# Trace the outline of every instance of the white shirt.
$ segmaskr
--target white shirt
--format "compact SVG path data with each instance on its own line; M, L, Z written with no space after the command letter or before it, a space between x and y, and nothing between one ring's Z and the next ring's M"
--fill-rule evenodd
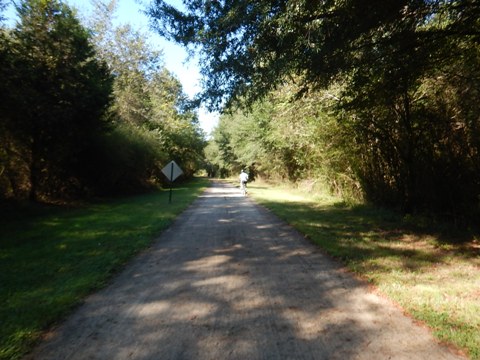
M248 181L248 174L244 172L243 171L240 175L240 180L241 182L245 182Z

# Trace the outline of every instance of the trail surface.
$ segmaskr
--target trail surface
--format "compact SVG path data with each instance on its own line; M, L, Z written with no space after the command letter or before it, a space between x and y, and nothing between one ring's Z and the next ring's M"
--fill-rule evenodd
M54 330L27 359L140 359L145 360L186 359L197 360L228 359L456 359L462 358L435 341L427 329L417 325L387 300L375 294L345 271L336 263L322 254L299 234L270 213L239 194L239 190L223 183L215 183L160 236L151 249L138 257L105 289L93 295L63 324Z

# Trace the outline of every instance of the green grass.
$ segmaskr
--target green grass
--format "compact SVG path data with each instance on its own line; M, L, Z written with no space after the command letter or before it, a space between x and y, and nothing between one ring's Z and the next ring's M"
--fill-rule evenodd
M39 206L14 207L0 209L0 304L0 359L18 359L33 346L48 326L60 320L94 290L104 286L112 275L121 268L133 256L150 245L152 241L181 212L193 201L207 184L206 179L197 179L190 183L179 186L173 190L172 204L168 204L168 190L82 206L81 208L66 208Z
M415 218L406 219L395 213L364 206L347 206L338 199L327 196L317 196L286 188L278 188L254 183L249 185L249 194L255 199L299 230L328 253L341 261L354 272L376 286L380 291L399 304L412 316L428 325L438 339L464 350L473 359L480 359L480 243L475 236L459 236L453 232L447 232L415 224Z

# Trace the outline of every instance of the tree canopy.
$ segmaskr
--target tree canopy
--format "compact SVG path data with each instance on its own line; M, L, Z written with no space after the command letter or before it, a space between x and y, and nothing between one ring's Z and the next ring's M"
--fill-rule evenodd
M267 174L285 177L298 182L305 174L326 178L333 189L342 183L337 175L342 174L352 179L341 186L361 186L363 199L380 204L397 207L407 211L435 211L458 220L479 211L480 180L478 165L480 161L478 86L480 78L480 5L477 1L428 0L346 1L265 0L249 1L183 0L183 8L178 9L161 0L153 0L149 12L154 25L161 34L199 52L204 76L203 100L213 107L231 108L233 104L250 105L252 112L244 114L255 129L269 136L248 147L231 145L245 143L252 134L242 130L246 125L231 126L229 117L222 119L208 153L214 158L223 157L216 165L227 170L233 169L245 158L244 154L256 154L256 166L263 167ZM272 109L267 117L258 115L258 106L263 98L262 109ZM316 110L310 113L301 106L316 102ZM285 89L295 89L288 103L284 99ZM339 166L335 158L342 159L344 166ZM277 111L279 103L285 104L282 111ZM318 164L312 170L304 164ZM277 162L279 166L275 172L271 166Z
M347 1L263 0L250 1L236 0L184 0L184 10L178 9L162 0L153 0L149 12L155 26L161 34L186 46L196 48L200 51L205 87L204 98L214 107L246 96L252 101L267 93L276 86L296 75L296 80L302 83L302 89L327 85L343 77L354 77L357 83L373 69L389 76L384 81L400 81L399 87L418 76L426 68L437 62L441 53L437 49L444 43L460 37L471 36L478 42L479 35L480 7L477 2L466 0L462 1L430 0L419 1L403 0L370 1L352 0Z
M191 176L203 162L204 135L199 127L196 113L183 91L180 83L164 66L161 52L153 49L145 40L145 35L126 25L114 26L112 20L117 1L96 1L96 16L87 26L81 23L74 10L60 0L21 0L16 5L19 20L13 30L1 23L0 42L0 165L0 199L30 199L36 201L49 201L98 195L109 195L142 190L164 183L160 169L173 158L181 165L186 176Z
M104 63L95 58L95 52L88 33L68 7L59 1L29 0L18 4L19 22L12 32L4 35L2 46L3 57L2 78L3 94L1 108L3 145L7 155L5 159L5 171L14 192L20 192L25 180L18 173L17 167L28 168L30 199L37 200L40 193L49 194L60 188L77 188L87 174L85 166L90 156L88 140L104 130L105 122L105 113L110 103L112 79Z

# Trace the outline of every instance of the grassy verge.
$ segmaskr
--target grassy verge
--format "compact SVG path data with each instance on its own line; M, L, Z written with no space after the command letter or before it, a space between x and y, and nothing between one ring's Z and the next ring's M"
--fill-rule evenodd
M205 179L197 179L189 184L179 186L173 190L172 204L168 203L168 191L164 191L89 205L74 209L43 207L28 207L3 210L0 219L0 304L0 359L17 359L30 349L48 326L62 318L88 294L104 285L110 277L134 255L149 246L154 238L182 211L193 201L207 184Z
M480 244L474 236L458 238L454 233L447 234L414 224L412 219L406 219L393 213L363 206L350 207L343 204L337 199L326 196L318 197L285 188L273 188L254 183L249 185L249 193L260 203L267 207L298 229L330 254L339 259L353 271L375 285L380 291L399 304L411 315L429 326L437 338L465 350L472 359L480 359Z

